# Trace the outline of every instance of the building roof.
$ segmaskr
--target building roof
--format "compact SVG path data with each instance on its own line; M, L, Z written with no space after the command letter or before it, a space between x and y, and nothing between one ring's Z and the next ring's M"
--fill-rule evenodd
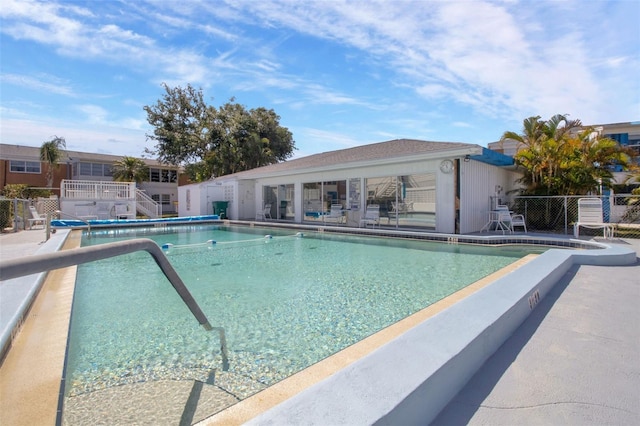
M410 157L444 157L448 153L455 151L457 156L472 155L482 155L483 148L479 145L454 142L438 142L409 139L397 139L389 141L376 143L339 150L320 153L279 163L219 177L225 179L229 178L248 179L270 175L286 174L299 170L312 171L324 168L349 167L359 163L372 163L378 161L388 162Z
M25 146L21 145L0 144L0 159L32 161L39 161L40 155L40 147ZM121 160L124 156L74 151L66 149L62 149L63 153L60 163L77 162L88 162L111 163ZM155 160L151 159L139 158L149 166L172 168L171 166L165 165Z

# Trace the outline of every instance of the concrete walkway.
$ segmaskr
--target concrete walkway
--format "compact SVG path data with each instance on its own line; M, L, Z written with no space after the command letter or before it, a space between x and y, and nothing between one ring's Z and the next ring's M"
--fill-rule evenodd
M613 267L581 266L572 268L539 305L525 322L484 365L466 386L440 414L433 423L437 425L527 425L550 424L575 425L640 425L640 263L631 266ZM640 240L626 240L635 247L636 253L640 253Z
M27 230L16 232L12 232L0 233L0 261L31 255L36 253L39 248L43 245L46 239L45 229L40 228L38 229Z
M23 320L23 316L27 311L45 278L46 272L16 278L0 282L0 359L10 344L15 330ZM61 231L51 235L47 245L45 229L34 229L17 232L0 233L0 261L4 262L13 259L57 251L62 245L69 230Z

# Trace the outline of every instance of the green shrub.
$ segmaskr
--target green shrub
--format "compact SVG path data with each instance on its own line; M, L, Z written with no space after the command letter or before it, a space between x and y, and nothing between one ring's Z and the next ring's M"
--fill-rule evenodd
M52 193L52 191L47 189L39 189L30 187L24 184L9 184L2 190L2 194L7 198L35 199L39 197L48 198Z
M4 200L0 200L0 231L4 230L10 224L11 220L11 208L12 204L11 200L6 200L2 199Z

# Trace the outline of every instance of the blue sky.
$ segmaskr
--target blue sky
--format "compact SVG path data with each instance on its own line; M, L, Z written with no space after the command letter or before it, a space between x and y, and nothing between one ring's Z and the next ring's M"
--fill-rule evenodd
M640 120L640 0L496 1L285 1L161 0L25 1L3 0L1 9L0 139L2 143L38 146L55 135L65 137L70 150L139 156L154 144L144 136L152 132L142 106L153 104L164 94L161 84L201 87L208 103L219 107L233 97L248 108L263 107L274 109L296 140L295 157L398 138L485 144L498 140L505 130L521 131L522 119L536 114L546 118L561 112L588 125Z

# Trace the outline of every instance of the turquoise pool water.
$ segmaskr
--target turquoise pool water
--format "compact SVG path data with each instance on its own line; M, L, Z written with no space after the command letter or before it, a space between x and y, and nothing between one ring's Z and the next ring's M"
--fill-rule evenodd
M216 383L241 399L294 373L344 348L498 270L532 251L514 247L495 248L449 245L429 242L307 233L301 238L295 231L276 232L257 228L235 228L211 225L194 226L103 231L94 232L90 238L83 237L83 245L91 245L138 237L150 238L167 247L166 254L213 326L225 328L229 354L229 372L237 379L235 383ZM71 397L118 385L159 380L211 380L211 373L223 369L218 333L204 332L149 255L141 252L79 266L73 307L67 363L65 395Z

